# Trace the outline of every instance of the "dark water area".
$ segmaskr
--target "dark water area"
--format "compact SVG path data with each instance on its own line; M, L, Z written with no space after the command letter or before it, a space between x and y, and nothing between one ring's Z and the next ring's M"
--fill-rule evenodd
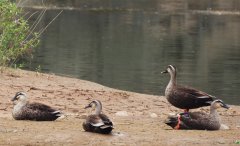
M102 10L64 10L62 14L54 21L42 35L40 45L35 51L33 60L30 69L35 70L40 64L42 72L61 74L95 82L114 88L142 93L158 95L164 95L165 88L169 80L169 76L160 74L169 64L177 66L178 72L178 83L194 87L202 90L223 99L226 103L240 105L240 95L239 91L240 81L240 19L239 8L234 3L229 6L229 3L221 3L222 5L211 3L210 4L205 1L204 5L200 2L195 4L183 2L159 5L159 9L149 10L140 9ZM42 28L48 24L59 12L59 10L48 10L39 24L37 28ZM218 5L220 9L213 11L211 10ZM228 11L231 7L234 11ZM36 18L31 19L34 22Z

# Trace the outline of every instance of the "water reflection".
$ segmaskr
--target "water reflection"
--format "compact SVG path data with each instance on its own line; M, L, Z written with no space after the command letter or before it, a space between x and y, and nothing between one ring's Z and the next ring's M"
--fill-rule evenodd
M240 15L206 15L183 10L179 13L161 13L161 11L76 11L65 11L62 14L48 29L42 36L40 45L36 52L31 68L34 70L39 64L44 72L52 72L58 74L64 74L87 80L93 81L105 85L115 88L151 94L163 95L166 84L168 83L169 77L159 74L169 64L175 64L178 68L178 83L189 85L223 98L227 102L233 104L240 104L238 88L240 84ZM38 27L43 27L57 14L57 10L49 10L44 17L42 24Z

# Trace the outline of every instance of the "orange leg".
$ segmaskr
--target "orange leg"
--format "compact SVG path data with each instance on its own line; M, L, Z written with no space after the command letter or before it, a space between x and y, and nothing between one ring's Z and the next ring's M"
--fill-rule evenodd
M176 126L173 128L177 130L180 129L181 120L180 117L181 117L178 113L177 117L178 115L178 122Z

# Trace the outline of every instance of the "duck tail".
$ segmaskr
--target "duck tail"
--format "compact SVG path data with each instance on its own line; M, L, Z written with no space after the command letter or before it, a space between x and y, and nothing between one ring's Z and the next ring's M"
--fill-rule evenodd
M53 115L57 117L61 117L62 115L63 114L59 111L56 111L52 112Z
M214 99L218 98L213 96L207 95L209 96L201 96L196 99L196 103L197 103L203 106L207 106L211 105L211 104L214 100Z
M113 126L111 125L104 125L99 127L102 129L106 129L111 128L113 129Z
M214 100L219 99L215 96L211 95L208 96L210 97Z

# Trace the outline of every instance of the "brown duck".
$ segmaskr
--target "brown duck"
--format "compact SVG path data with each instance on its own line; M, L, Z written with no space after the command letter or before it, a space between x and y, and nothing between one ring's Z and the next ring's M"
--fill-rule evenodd
M49 106L41 103L35 103L37 102L32 103L28 102L27 99L26 93L22 92L17 92L15 96L12 99L13 102L16 103L13 109L12 115L15 120L25 120L44 121L53 121L60 117L61 115L60 111L56 110Z
M175 67L172 65L168 65L167 69L160 73L169 73L170 75L170 80L165 90L165 95L168 101L169 102L174 106L181 109L186 109L184 110L188 112L190 108L191 109L197 108L205 106L209 106L214 99L216 99L217 98L213 96L199 90L193 88L187 87L182 86L177 84L176 77L176 67Z
M87 108L91 108L91 107L95 106L95 114L89 115L86 119L86 120L82 125L84 130L90 132L94 132L98 133L107 134L111 133L112 129L113 129L113 125L111 121L105 114L101 113L102 111L102 105L100 101L98 100L94 100L86 106L85 109Z
M221 126L220 120L219 116L217 112L217 109L222 107L228 109L229 107L228 105L224 104L222 100L216 100L212 102L210 108L210 114L205 113L201 112L196 112L182 113L177 115L171 116L170 115L164 123L170 126L174 129L186 129L205 130L219 130Z

